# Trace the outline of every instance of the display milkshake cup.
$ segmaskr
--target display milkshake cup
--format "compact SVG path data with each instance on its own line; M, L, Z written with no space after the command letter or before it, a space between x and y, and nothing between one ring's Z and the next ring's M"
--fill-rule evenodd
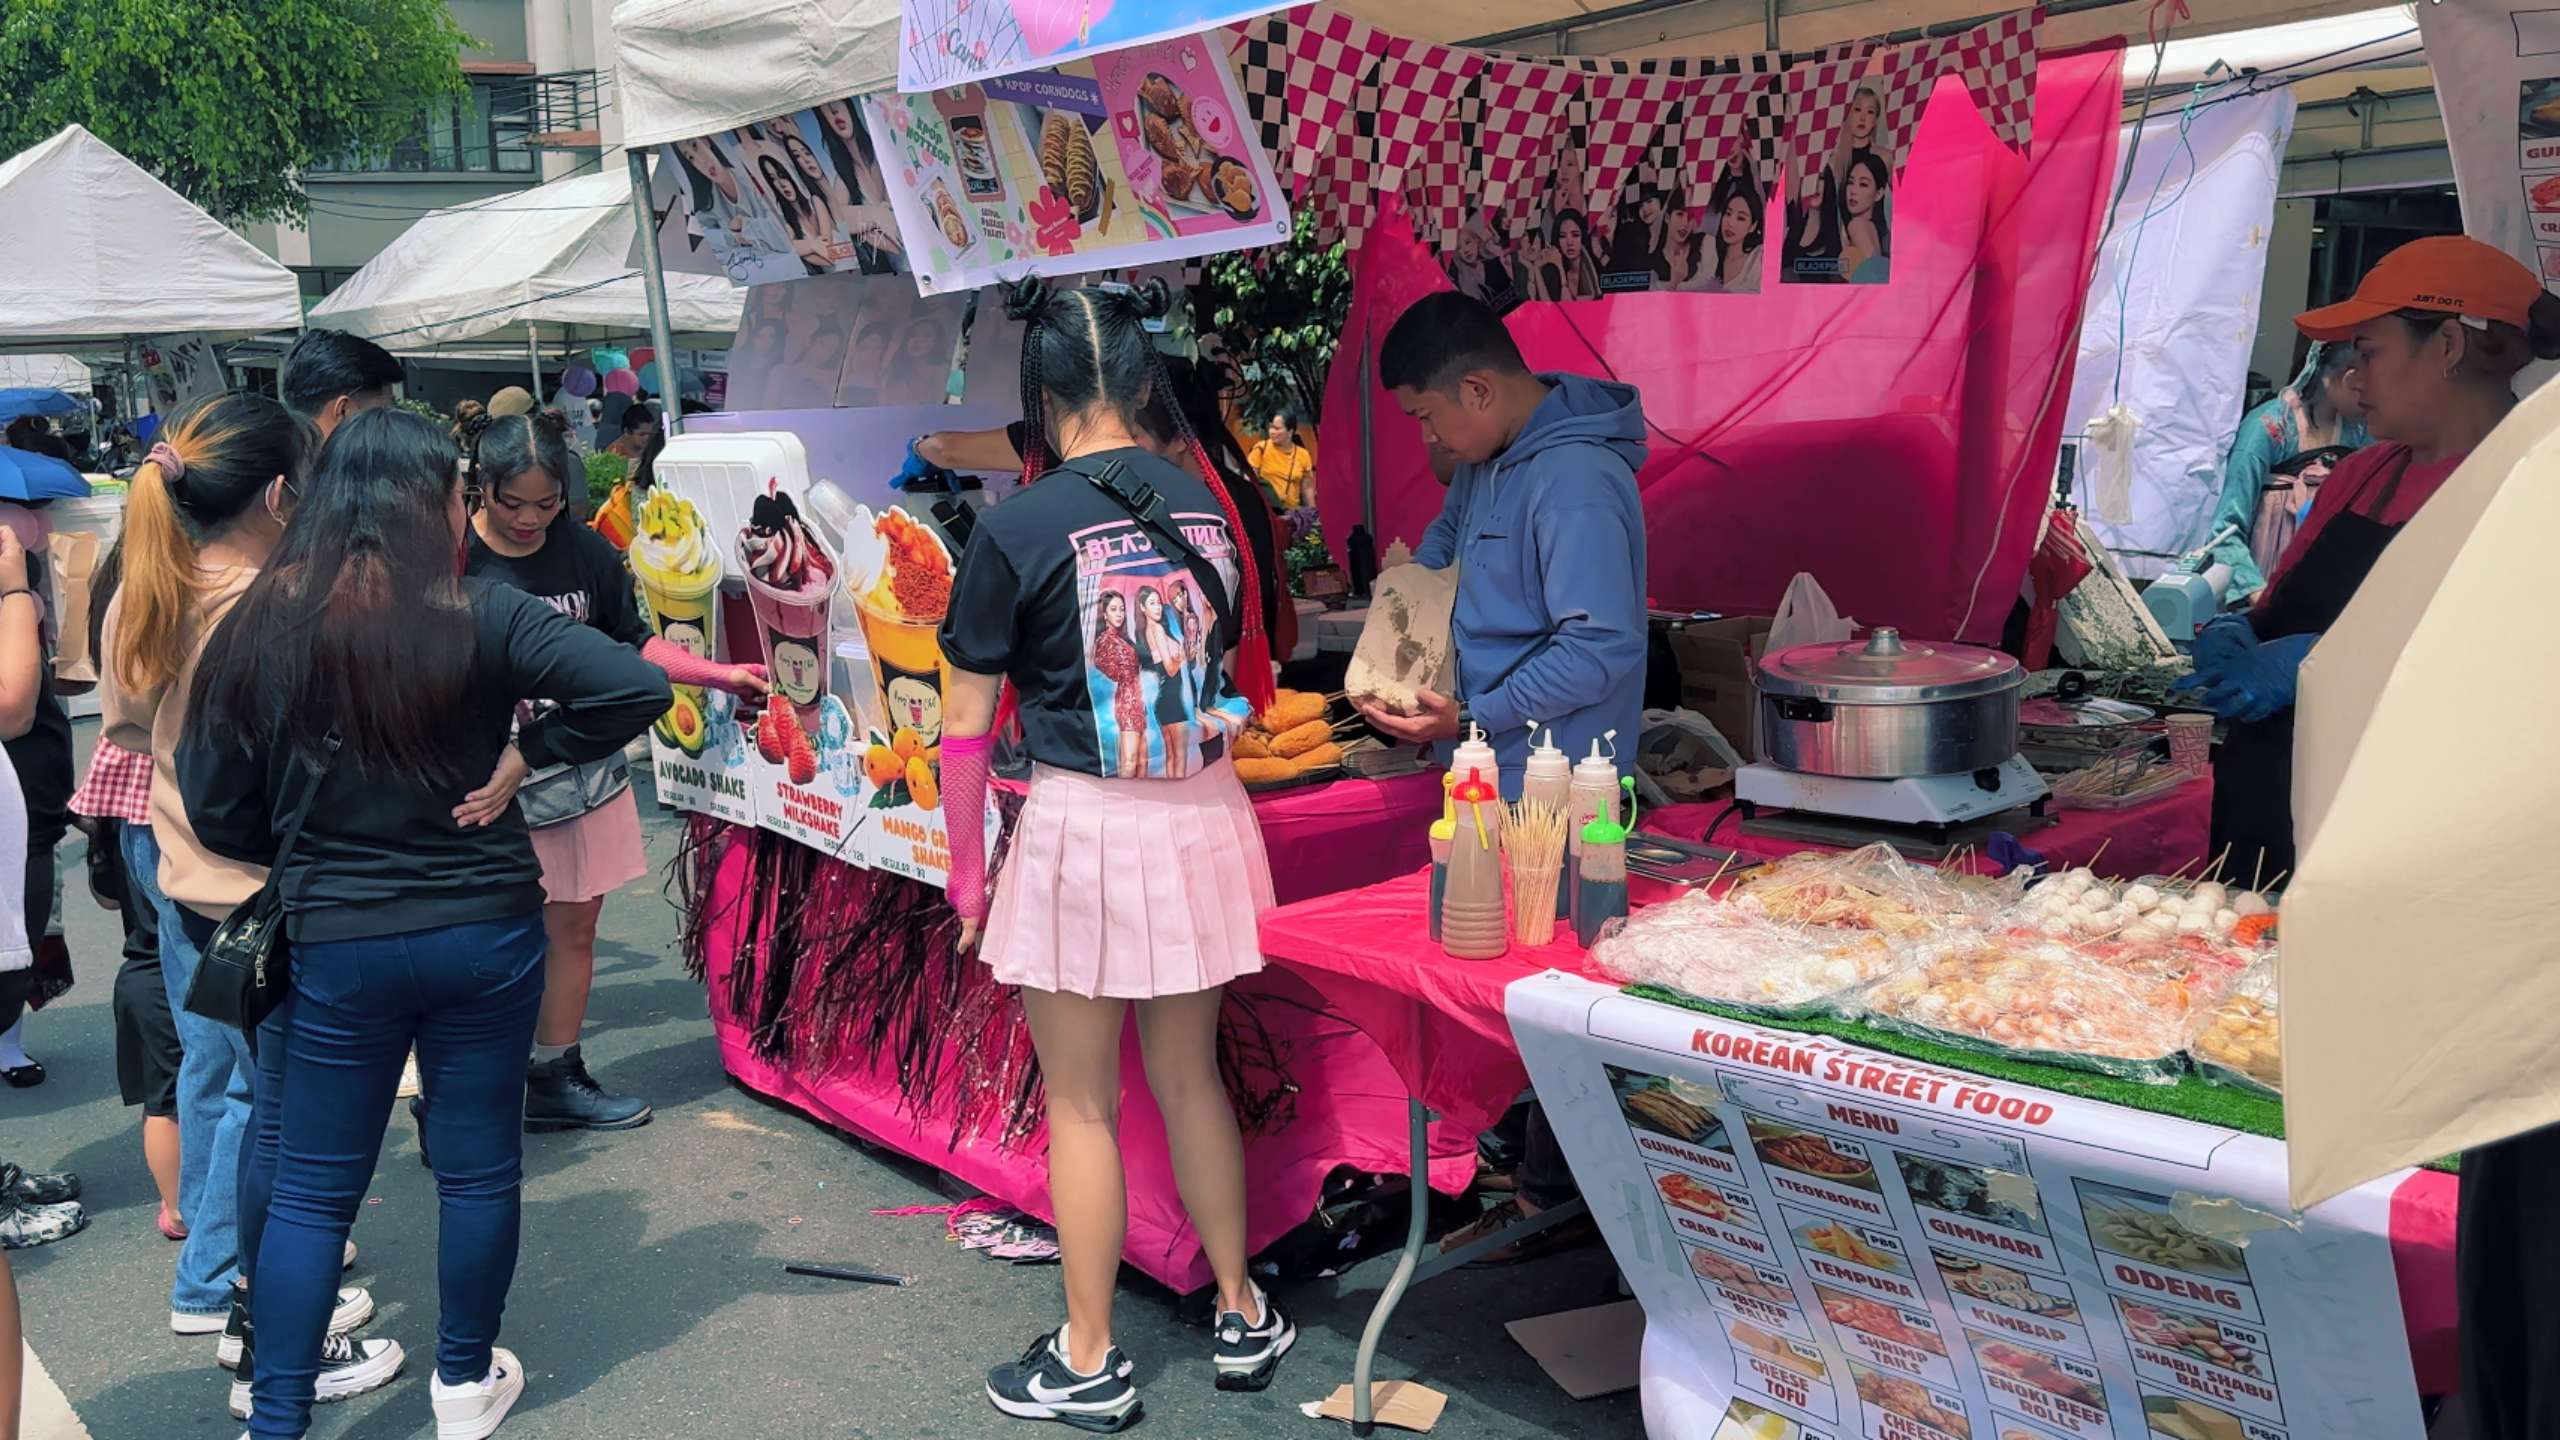
M697 507L662 487L653 490L636 517L637 529L629 554L654 633L700 659L716 660L718 626L715 615L722 569L716 546ZM710 714L702 686L675 685L671 707L653 728L661 741L695 758L703 754L708 742Z
M949 607L954 570L951 558L937 532L895 506L876 515L872 528L883 549L877 571L864 584L857 578L853 596L870 658L883 730L894 740L899 732L913 730L917 744L927 750L939 747L943 723L943 692L949 674L939 647L938 631Z
M788 701L803 734L816 737L829 664L829 608L834 597L837 563L817 533L803 521L789 496L771 491L755 500L749 524L739 533L738 554L775 696Z

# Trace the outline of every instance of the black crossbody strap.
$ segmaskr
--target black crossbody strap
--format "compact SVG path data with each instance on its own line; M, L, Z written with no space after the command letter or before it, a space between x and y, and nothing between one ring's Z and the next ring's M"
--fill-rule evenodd
M1212 562L1198 552L1170 521L1164 497L1152 487L1131 477L1124 462L1113 460L1095 469L1073 460L1062 462L1059 468L1082 476L1129 514L1162 552L1185 566L1204 590L1213 609L1222 636L1237 633L1233 598Z
M329 755L317 766L302 761L299 792L288 810L276 853L268 868L273 882L281 889L281 879L286 865L294 852L302 829L316 803L316 799L341 743L338 733L333 730L324 740Z

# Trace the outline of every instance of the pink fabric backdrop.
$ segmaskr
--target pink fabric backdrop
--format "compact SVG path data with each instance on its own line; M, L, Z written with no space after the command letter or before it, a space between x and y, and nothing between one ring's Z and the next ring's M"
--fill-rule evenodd
M1768 615L1797 570L1816 573L1845 614L1934 638L1995 639L2019 588L2051 482L2091 260L2113 175L2121 96L2120 49L2041 60L2032 155L2022 161L1994 138L1960 84L1945 85L1925 111L1908 172L1894 191L1892 283L1875 287L1772 284L1759 295L1630 294L1592 302L1523 305L1508 322L1533 367L1611 376L1639 386L1654 434L1640 481L1647 511L1651 594L1658 604ZM1394 205L1355 257L1355 293L1345 346L1376 346L1407 304L1449 283ZM1441 504L1417 431L1383 390L1374 395L1378 543L1417 541ZM1336 442L1320 451L1318 477L1325 533L1339 544L1361 516L1359 447ZM1324 410L1336 438L1356 429L1363 370L1348 347L1332 366Z

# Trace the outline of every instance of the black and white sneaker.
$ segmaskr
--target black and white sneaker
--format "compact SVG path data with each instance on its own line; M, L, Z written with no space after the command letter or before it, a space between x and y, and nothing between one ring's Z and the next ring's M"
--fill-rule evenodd
M1064 1326L1037 1338L1017 1361L994 1367L988 1376L987 1395L997 1410L1016 1418L1052 1420L1088 1431L1106 1433L1122 1431L1137 1423L1143 1414L1138 1392L1128 1379L1135 1367L1115 1345L1106 1353L1101 1372L1089 1375L1076 1372L1067 1358Z
M324 1337L315 1384L315 1403L334 1403L385 1387L397 1377L406 1357L399 1343L384 1338L359 1341L339 1332ZM229 1413L236 1419L249 1419L256 1366L254 1340L244 1350L229 1395Z
M1252 1293L1262 1315L1257 1321L1238 1311L1221 1311L1215 1322L1217 1349L1215 1359L1217 1389L1232 1391L1261 1391L1271 1383L1279 1362L1295 1342L1296 1330L1258 1286Z
M217 1364L224 1369L237 1369L254 1325L245 1281L235 1281L230 1315L217 1346ZM342 1335L362 1327L375 1316L376 1306L368 1291L358 1286L339 1289L328 1325L329 1334Z

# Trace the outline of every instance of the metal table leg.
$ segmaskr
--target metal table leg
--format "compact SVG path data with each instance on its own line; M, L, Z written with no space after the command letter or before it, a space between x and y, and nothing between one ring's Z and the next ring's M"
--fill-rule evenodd
M1392 1273L1367 1322L1356 1353L1352 1387L1352 1430L1354 1437L1368 1437L1375 1431L1372 1380L1377 1347L1385 1328L1415 1273L1425 1246L1430 1205L1428 1135L1429 1112L1418 1097L1408 1097L1411 1164L1411 1212L1406 1239Z

